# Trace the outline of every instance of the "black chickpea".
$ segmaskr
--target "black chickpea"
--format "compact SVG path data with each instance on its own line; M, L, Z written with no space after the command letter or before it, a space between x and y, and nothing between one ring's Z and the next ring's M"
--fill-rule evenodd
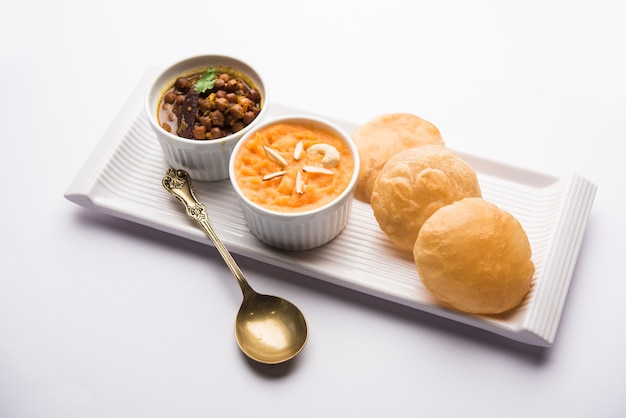
M225 112L227 108L228 109L229 102L228 101L225 97L219 97L215 99L215 104L218 111Z
M179 77L176 81L175 84L175 88L179 91L185 93L189 91L192 85L191 81L188 79L183 77Z
M239 104L235 104L228 109L228 113L234 120L242 119L244 115L243 107Z
M223 90L225 87L225 81L221 78L219 78L216 80L215 87L219 92L219 90Z
M259 103L261 100L261 95L259 91L253 88L248 92L248 96L247 97L252 101L256 103Z
M248 125L256 118L256 114L254 112L250 111L246 111L242 119L244 124L247 126Z
M210 132L211 136L216 139L219 138L223 137L221 129L218 127L213 127Z
M176 100L177 96L172 90L165 95L164 96L164 102L168 104L174 104Z

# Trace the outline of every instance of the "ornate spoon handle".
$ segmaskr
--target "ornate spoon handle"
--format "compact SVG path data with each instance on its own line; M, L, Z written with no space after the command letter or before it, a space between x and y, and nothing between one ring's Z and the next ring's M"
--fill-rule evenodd
M237 278L239 285L245 296L255 293L244 277L242 272L228 250L224 245L210 224L206 211L205 205L198 201L193 190L191 179L186 171L182 170L175 170L170 167L162 181L162 186L181 202L185 207L188 216L192 219L197 222L214 244L235 277Z

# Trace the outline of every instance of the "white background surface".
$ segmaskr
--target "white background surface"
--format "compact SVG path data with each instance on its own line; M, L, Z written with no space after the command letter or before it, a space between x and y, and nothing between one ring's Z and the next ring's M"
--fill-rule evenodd
M624 155L626 105L625 10L620 1L525 1L513 6L489 1L390 1L372 3L294 2L174 2L15 2L4 12L0 32L0 60L3 175L0 283L0 418L103 417L382 416L465 417L618 417L626 414L626 333L624 329L626 284L623 271L626 201ZM147 68L197 53L231 53L249 61L263 72L271 87L271 100L357 123L386 112L413 112L438 125L449 147L550 174L577 172L599 185L555 344L549 350L527 346L448 321L236 256L255 289L289 298L305 312L311 331L308 345L295 361L278 367L260 367L247 361L234 344L233 321L242 296L215 249L83 209L63 199L63 193Z

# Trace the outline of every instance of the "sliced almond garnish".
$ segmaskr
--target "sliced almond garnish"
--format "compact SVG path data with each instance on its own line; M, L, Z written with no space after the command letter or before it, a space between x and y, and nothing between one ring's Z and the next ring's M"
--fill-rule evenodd
M302 178L301 171L298 171L296 175L296 182L295 189L298 194L303 194L306 189L306 185L303 180Z
M314 166L306 165L302 167L302 170L309 173L314 173L332 175L335 173L331 170L323 167L318 166Z
M282 167L286 167L288 164L287 162L278 152L271 148L267 146L263 146L263 148L266 154L270 159L278 164Z
M301 157L303 152L303 145L302 141L299 141L296 145L294 149L294 153L293 155L295 160L300 160Z
M284 175L288 172L286 171L278 171L276 172L270 173L265 175L263 178L264 181L273 179Z

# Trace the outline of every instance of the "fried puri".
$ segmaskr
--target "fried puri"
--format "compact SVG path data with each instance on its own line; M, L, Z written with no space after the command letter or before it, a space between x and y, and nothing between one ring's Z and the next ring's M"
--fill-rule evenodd
M467 198L437 210L422 226L414 246L413 255L420 278L426 288L443 301L462 311L475 314L496 314L505 312L519 305L529 291L535 267L531 257L532 253L528 238L519 221L510 214L495 205L480 198Z
M444 206L467 197L481 197L481 191L476 174L472 167L457 154L444 146L434 145L425 145L405 150L392 157L383 167L373 187L370 203L375 217L381 229L398 248L409 253L413 251L414 244L422 225L435 211Z
M364 202L369 203L375 181L386 162L400 151L418 146L429 144L443 145L444 141L437 127L431 123L415 115L407 113L392 113L375 117L359 127L353 132L352 137L358 149L361 163L358 182L355 191L355 198Z

